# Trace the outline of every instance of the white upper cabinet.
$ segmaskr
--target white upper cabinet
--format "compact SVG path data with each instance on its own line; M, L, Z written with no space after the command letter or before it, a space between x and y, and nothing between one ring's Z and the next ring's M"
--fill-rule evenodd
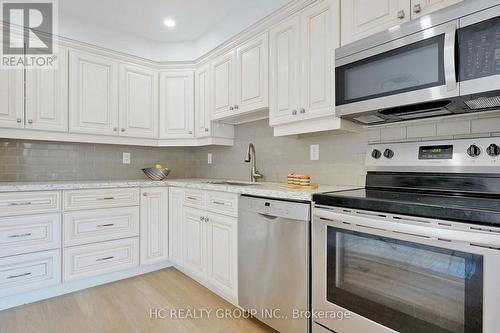
M70 51L70 132L91 134L114 135L118 135L118 63L108 58L90 54Z
M299 50L300 36L300 16L294 16L273 28L270 32L270 125L275 125L292 121L297 114L298 107L300 103L299 87L300 83L300 59L301 55Z
M150 70L146 68L127 64L120 65L120 88L119 93L120 97L119 110L120 136L146 138L158 138L158 74L154 70Z
M0 127L15 128L24 128L24 83L23 70L11 69L0 70Z
M334 83L334 51L338 44L338 29L334 28L333 21L338 22L338 12L337 7L332 4L337 1L324 1L307 9L302 13L301 18L302 35L301 42L302 59L301 100L301 104L298 111L300 116L304 119L313 118L330 115L334 115L333 91Z
M141 191L141 210L140 233L140 255L141 265L152 264L168 260L169 248L168 242L169 224L169 219L168 206L169 202L168 193L168 188L143 188Z
M411 0L412 19L419 17L444 8L463 1L464 0Z
M53 131L68 132L68 50L60 47L58 53L58 62L57 69L26 69L26 129Z
M178 71L174 72L164 72L160 73L160 138L169 139L194 138L194 73L191 71Z
M268 48L269 44L267 32L240 46L236 50L236 87L237 87L235 104L233 107L235 113L244 113L269 107L268 96L268 71L269 67L268 60Z
M212 68L212 102L213 108L212 119L219 119L229 112L234 111L235 99L235 52L232 51L215 59L211 66Z
M210 66L206 64L198 68L195 73L195 134L196 138L208 137L211 136L211 114L210 91Z
M341 7L341 44L345 45L373 34L377 32L382 31L410 20L411 16L411 9L410 0L342 0Z

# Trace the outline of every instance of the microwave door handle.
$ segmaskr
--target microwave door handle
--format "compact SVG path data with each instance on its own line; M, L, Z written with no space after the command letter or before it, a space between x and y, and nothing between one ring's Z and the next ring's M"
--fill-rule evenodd
M456 59L456 45L457 25L451 24L447 30L445 34L444 49L444 70L446 87L448 91L453 91L457 89L456 64L455 57Z

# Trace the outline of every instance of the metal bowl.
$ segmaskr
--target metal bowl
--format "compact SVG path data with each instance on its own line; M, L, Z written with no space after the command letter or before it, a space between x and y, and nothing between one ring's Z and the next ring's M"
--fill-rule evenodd
M162 169L156 168L145 168L141 170L146 174L146 176L152 180L156 181L160 181L166 179L170 172L170 169L166 168L160 168Z

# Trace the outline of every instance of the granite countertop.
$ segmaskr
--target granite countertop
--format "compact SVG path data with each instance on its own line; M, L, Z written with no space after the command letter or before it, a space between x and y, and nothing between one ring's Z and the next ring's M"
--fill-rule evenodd
M215 191L252 195L264 197L306 201L311 201L313 194L317 193L348 190L353 189L360 188L360 186L348 186L320 185L318 189L314 190L297 190L281 188L278 183L261 182L250 186L219 184L212 184L210 182L219 180L209 179L174 179L162 181L153 181L146 179L140 179L136 180L109 180L81 181L58 181L36 182L0 182L0 192L37 191L64 190L90 189L113 188L146 187L166 186Z

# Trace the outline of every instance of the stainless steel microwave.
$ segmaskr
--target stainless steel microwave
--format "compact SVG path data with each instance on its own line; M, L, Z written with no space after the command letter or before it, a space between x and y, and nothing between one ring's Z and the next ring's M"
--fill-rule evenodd
M336 112L338 116L366 125L371 125L464 113L486 111L500 108L500 6L498 1L482 0L465 0L464 2L360 41L337 50L336 55Z

